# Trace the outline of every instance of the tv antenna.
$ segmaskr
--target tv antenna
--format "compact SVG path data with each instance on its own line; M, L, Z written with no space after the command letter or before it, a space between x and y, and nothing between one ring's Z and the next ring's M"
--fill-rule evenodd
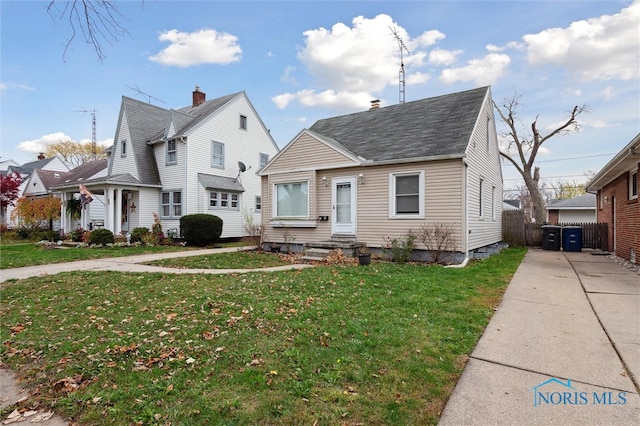
M77 110L74 112L79 112L83 114L84 115L88 113L91 113L92 117L92 135L91 144L92 160L95 161L97 157L96 124L96 111L94 108L91 112L85 109L81 109L83 110Z
M398 43L400 54L400 61L401 63L399 73L399 103L405 103L405 73L403 59L403 53L405 50L407 54L411 54L404 43L402 39L395 28L389 27L391 30L393 35Z
M147 102L151 105L151 99L160 102L164 104L165 102L151 95L144 92L136 85L135 87L127 86L130 89L147 98Z

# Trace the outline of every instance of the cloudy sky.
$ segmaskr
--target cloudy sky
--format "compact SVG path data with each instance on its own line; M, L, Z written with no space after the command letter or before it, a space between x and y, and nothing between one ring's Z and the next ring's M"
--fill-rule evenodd
M20 163L34 160L46 144L60 140L89 141L92 133L91 118L95 110L98 143L110 145L114 136L122 95L169 108L186 107L197 84L209 99L244 90L279 146L284 147L297 133L319 119L368 109L371 99L380 99L382 106L399 103L400 38L403 44L406 102L491 84L495 102L520 95L519 116L525 131L535 118L544 133L557 126L574 106L586 106L589 111L579 116L581 131L550 140L538 158L543 178L550 184L561 180L582 183L589 171L597 171L640 131L640 0L422 1L115 1L120 29L109 29L118 39L98 37L104 58L100 61L93 46L85 42L80 26L72 29L65 0L57 0L48 11L49 2L0 0L1 54L0 96L1 108L1 160L12 159ZM520 181L512 166L504 164L505 188L514 188Z

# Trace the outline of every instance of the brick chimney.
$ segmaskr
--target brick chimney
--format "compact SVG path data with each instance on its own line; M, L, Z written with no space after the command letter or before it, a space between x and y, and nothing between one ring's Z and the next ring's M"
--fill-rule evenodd
M205 102L206 98L206 94L205 93L200 91L200 88L196 85L195 89L192 94L193 94L193 102L192 107L196 107L200 105Z
M44 160L46 157L44 153L42 151L37 157L38 160Z

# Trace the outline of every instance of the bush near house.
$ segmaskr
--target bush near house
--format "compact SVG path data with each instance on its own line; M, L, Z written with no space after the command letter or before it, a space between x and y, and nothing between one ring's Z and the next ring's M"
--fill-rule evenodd
M183 215L180 219L180 226L182 237L186 240L186 244L190 246L195 246L202 247L216 243L219 239L222 233L223 221L220 217L214 215L204 214Z
M89 236L89 241L91 245L102 245L113 244L115 240L113 232L107 229L98 229L92 231Z
M142 241L143 237L149 233L149 229L145 227L137 227L132 230L131 235L130 241L131 243L140 242Z

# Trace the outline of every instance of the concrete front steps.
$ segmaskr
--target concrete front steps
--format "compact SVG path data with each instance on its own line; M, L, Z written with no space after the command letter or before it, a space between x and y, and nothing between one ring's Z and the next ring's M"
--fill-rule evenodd
M334 239L336 240L308 243L304 243L304 255L299 259L304 262L324 262L327 256L334 250L340 248L347 257L357 257L358 248L364 246L364 243L358 242L356 240L348 239Z

